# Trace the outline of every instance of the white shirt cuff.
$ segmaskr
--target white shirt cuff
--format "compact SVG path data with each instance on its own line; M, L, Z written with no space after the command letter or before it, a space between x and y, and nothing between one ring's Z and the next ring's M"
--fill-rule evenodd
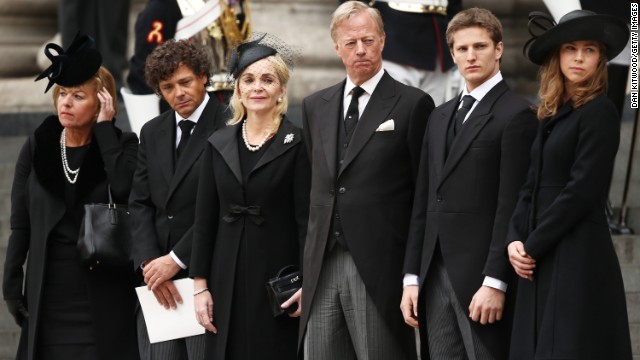
M508 284L498 279L489 276L485 276L483 283L484 286L488 286L501 291L506 292L508 285Z
M175 262L183 269L187 269L187 267L177 256L172 250L170 253L170 255Z
M410 285L419 285L419 279L418 275L414 274L410 274L408 273L404 275L403 282L403 287Z

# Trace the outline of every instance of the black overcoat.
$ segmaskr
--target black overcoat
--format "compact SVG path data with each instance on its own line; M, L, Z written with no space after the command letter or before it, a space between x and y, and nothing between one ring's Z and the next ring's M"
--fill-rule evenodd
M525 251L537 261L533 281L519 279L510 359L631 359L630 336L623 283L619 263L611 240L605 209L614 162L619 143L620 129L619 117L612 102L603 95L574 110L570 101L561 107L556 115L543 121L531 151L532 160L526 183L521 192L511 223L506 243L517 240L524 241Z
M241 170L238 146L238 134L242 125L227 126L210 136L203 158L199 183L190 271L190 277L206 277L214 302L214 324L218 330L217 335L207 332L207 358L228 359L226 351L234 322L243 321L231 316L240 312L248 324L238 327L248 332L240 334L234 332L232 337L246 349L246 357L235 354L234 358L263 359L296 359L298 320L284 315L273 319L264 284L283 267L292 264L299 265L305 238L309 207L310 167L301 130L284 118L272 142L247 177ZM233 298L234 289L243 285L247 298ZM253 215L248 214L249 209L254 209Z
M5 299L20 299L24 294L29 312L28 320L23 324L18 359L34 360L35 353L44 273L47 269L47 242L51 232L67 210L64 198L65 177L63 173L59 141L62 128L57 117L52 115L47 118L26 141L20 153L16 168L11 197L11 230L4 269L3 295ZM101 360L124 359L138 359L134 317L135 299L133 272L128 269L111 269L95 268L91 270L87 269L90 301L97 347ZM111 185L112 194L116 203L126 203L135 167L138 140L134 133L123 133L109 121L94 125L91 146L83 161L76 185L76 206L81 207L87 203L108 203L107 184ZM28 255L26 278L22 267Z
M352 257L369 296L406 353L404 358L415 358L413 331L405 323L399 308L402 295L402 268L422 141L428 118L434 106L431 96L418 89L401 84L384 72L358 122L348 146L341 169L337 171L338 131L343 117L341 113L345 81L311 95L303 100L303 128L313 167L308 231L304 252L303 310L299 338L300 349L326 251L335 206L339 207L343 230ZM395 124L393 131L375 131L381 124L391 119Z
M472 330L478 335L495 359L507 359L508 345L515 279L504 249L504 241L511 216L517 200L519 190L525 180L529 161L529 152L538 124L528 102L511 91L502 80L485 95L470 114L446 155L447 130L461 100L459 96L436 108L430 117L422 153L404 269L404 273L419 274L421 293L429 290L429 284L424 283L436 251L441 250L443 262L460 304L466 311L474 295L481 287L486 275L508 283L503 319L497 323L485 325L470 321ZM418 311L420 326L426 325L425 311ZM421 328L423 335L430 329ZM425 351L426 340L421 344Z

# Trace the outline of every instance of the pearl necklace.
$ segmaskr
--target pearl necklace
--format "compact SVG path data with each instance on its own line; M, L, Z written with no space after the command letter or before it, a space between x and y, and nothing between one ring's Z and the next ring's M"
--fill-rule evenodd
M80 167L75 170L71 169L68 163L66 152L66 129L63 129L60 138L61 157L62 159L63 171L69 183L75 184L79 175Z
M261 142L260 144L253 146L249 144L246 129L246 122L247 120L245 119L242 125L242 135L245 145L249 151L255 152L259 150L268 140L272 135L270 132L266 134L264 138Z

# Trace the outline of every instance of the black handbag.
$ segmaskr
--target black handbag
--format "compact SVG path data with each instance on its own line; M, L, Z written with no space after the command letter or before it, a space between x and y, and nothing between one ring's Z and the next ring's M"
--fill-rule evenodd
M291 313L297 310L298 305L296 302L286 309L282 309L280 305L287 300L301 288L302 284L302 277L296 265L288 265L278 271L277 275L269 280L265 285L273 315L276 317L286 313Z
M109 185L108 189L109 197L109 204L96 203L84 205L85 213L81 224L77 247L81 262L91 269L97 266L103 266L118 267L129 266L132 261L132 240L130 228L130 214L126 205L114 204Z

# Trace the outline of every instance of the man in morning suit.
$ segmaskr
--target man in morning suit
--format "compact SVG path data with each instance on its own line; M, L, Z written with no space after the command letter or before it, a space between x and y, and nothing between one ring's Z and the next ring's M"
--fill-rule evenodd
M404 254L421 145L428 116L434 106L431 97L418 89L406 86L394 80L383 70L381 54L385 43L385 36L379 12L363 3L352 0L339 6L333 14L331 33L336 52L346 66L347 78L340 83L309 96L303 102L303 128L312 164L312 182L309 226L303 260L304 278L300 343L305 359L412 359L416 357L413 331L404 325L398 306L401 297L402 261Z
M169 40L155 48L146 61L145 76L151 88L165 100L172 108L145 124L141 131L137 170L134 175L134 183L129 200L133 223L134 253L134 264L157 299L168 311L182 301L182 297L193 294L179 294L172 280L188 277L187 268L190 262L193 224L200 158L208 137L218 128L224 126L225 116L218 100L208 95L205 88L209 80L209 62L204 51L188 41ZM138 310L138 341L141 358L145 360L204 359L204 335L150 344L142 312Z
M502 79L499 67L503 50L502 27L498 19L487 9L472 8L458 13L450 22L446 33L448 46L466 85L460 95L436 108L430 116L422 153L404 267L404 291L401 307L406 323L420 329L422 359L507 359L515 281L505 251L505 236L520 187L524 181L529 163L529 148L536 134L537 122L528 102L513 93Z

